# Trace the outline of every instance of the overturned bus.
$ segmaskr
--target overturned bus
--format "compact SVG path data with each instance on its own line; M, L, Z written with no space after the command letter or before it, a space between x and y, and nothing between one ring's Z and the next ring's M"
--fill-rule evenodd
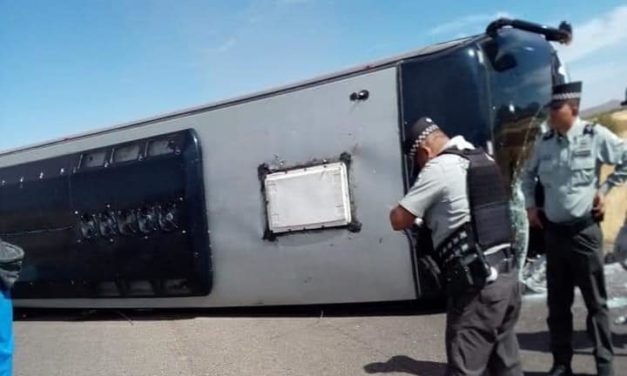
M414 52L288 86L29 147L0 153L0 238L26 249L24 269L13 291L16 306L29 307L216 307L318 304L412 300L436 291L431 264L424 259L430 239L391 231L387 214L413 182L412 171L402 152L405 129L421 116L430 116L450 135L460 134L495 155L510 181L538 126L554 82L564 82L563 69L550 41L567 42L571 36L569 28L554 29L521 21L501 19L491 24L484 34L426 47Z

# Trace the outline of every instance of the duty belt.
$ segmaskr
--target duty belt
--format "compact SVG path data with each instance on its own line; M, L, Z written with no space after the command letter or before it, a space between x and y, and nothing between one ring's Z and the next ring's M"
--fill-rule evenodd
M444 266L458 257L463 257L470 253L481 252L480 250L476 250L475 247L477 246L473 240L472 231L468 226L462 226L462 227L446 239L438 249L438 254ZM494 249L496 246L486 250L485 258L491 266L496 266L503 260L511 258L511 252L509 244L503 243L498 250L494 252L490 252L490 249Z
M486 255L485 256L487 262L499 272L497 273L503 274L507 273L514 269L515 265L513 261L512 252L509 245L493 253Z
M465 225L446 239L438 249L438 254L444 266L454 260L455 258L462 257L472 250L473 252L474 244Z
M556 223L552 222L547 219L545 222L547 229L565 235L570 236L574 235L591 226L597 223L595 219L591 217L585 217L587 218L579 219L565 223Z

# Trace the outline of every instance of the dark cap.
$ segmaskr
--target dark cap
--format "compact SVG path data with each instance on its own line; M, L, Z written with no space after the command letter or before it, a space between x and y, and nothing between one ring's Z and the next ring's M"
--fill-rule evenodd
M582 89L582 83L581 81L575 82L560 84L553 86L552 95L550 106L555 107L561 106L565 102L569 100L574 100L579 101L581 97Z
M411 157L413 157L417 148L430 134L439 129L438 125L429 117L421 117L407 131L406 135L404 148L406 153Z

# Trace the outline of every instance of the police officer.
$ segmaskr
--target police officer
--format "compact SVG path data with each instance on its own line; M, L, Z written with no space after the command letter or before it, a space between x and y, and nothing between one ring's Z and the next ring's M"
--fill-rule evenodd
M511 231L505 187L498 167L490 157L459 136L450 139L430 118L420 118L410 129L407 137L406 152L420 170L415 183L408 193L390 213L390 220L394 230L404 230L412 227L417 218L421 218L431 231L436 260L443 271L448 298L447 311L446 346L448 360L447 375L483 375L486 371L493 375L522 375L518 351L518 342L513 330L520 311L520 289L514 264L510 253Z
M554 363L549 375L572 375L570 364L573 353L572 344L572 306L575 286L579 287L588 310L587 329L595 347L594 354L599 375L613 375L612 361L613 351L608 316L607 295L603 271L602 234L598 223L604 212L604 197L610 189L624 181L627 175L627 149L623 141L603 126L582 121L578 116L582 82L554 85L550 110L549 124L551 129L536 141L533 152L523 171L523 187L529 221L532 226L543 227L545 232L547 259L547 278L550 340ZM544 188L544 214L540 213L535 204L534 193L536 177ZM599 186L598 174L602 163L615 164L615 171Z

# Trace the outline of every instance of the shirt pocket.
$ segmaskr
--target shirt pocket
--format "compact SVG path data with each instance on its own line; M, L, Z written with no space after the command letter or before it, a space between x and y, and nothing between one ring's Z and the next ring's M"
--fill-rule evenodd
M574 187L590 185L594 180L595 176L595 172L596 162L594 158L590 156L584 157L580 157L574 156L571 161L571 171L572 175L571 179L571 183Z
M552 181L555 177L556 171L556 164L555 159L550 158L540 159L538 166L538 175L539 179L543 186L548 187L552 186Z

